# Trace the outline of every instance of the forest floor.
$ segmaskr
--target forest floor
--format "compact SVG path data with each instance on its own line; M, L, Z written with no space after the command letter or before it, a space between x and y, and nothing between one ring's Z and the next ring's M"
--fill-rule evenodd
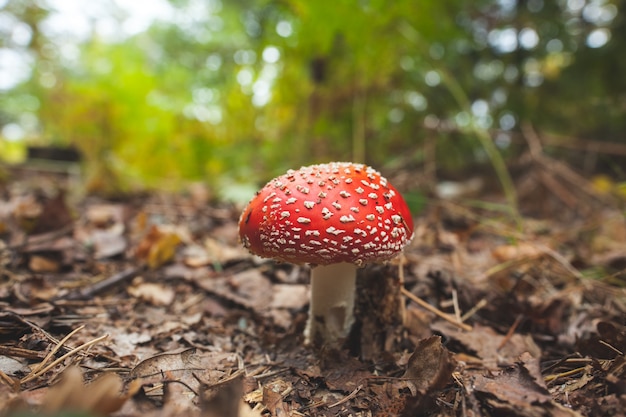
M108 200L94 197L80 198L58 191L69 186L65 177L28 171L10 174L2 187L0 210L0 415L67 415L67 409L87 415L140 416L414 416L624 416L626 406L626 230L624 200L577 177L573 185L570 170L547 173L536 167L516 177L522 217L512 216L497 199L481 195L457 202L432 198L423 213L416 213L415 237L402 256L386 265L367 266L359 271L356 322L352 334L340 348L303 346L303 334L308 312L309 267L276 263L251 256L237 242L238 207L212 203L207 190L198 184L176 195L155 194ZM426 309L414 299L418 297L434 308Z

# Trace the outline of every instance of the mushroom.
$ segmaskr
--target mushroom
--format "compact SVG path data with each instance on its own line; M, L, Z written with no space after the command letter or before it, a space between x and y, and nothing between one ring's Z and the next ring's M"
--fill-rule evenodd
M292 170L272 180L259 191L242 212L239 222L239 236L242 243L250 252L262 257L298 264L308 263L312 265L310 310L305 333L306 343L323 344L334 344L346 338L354 321L353 315L357 268L371 262L385 262L400 252L413 236L413 223L407 204L397 190L377 171L365 165L345 162L330 163L303 167L296 171Z

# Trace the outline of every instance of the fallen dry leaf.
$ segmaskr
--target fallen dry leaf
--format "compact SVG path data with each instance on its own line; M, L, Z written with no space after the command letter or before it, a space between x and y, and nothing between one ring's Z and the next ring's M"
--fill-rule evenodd
M406 371L402 377L414 396L419 392L423 394L441 389L451 381L452 377L452 372L456 365L453 355L442 345L440 336L433 336L419 341L413 353L409 358Z
M243 388L241 375L213 386L203 387L202 399L200 407L205 417L238 417L240 413L240 409L242 404L243 392Z
M56 260L51 258L38 255L31 255L29 262L29 269L34 272L58 272L60 268L60 263Z
M29 231L29 233L36 234L45 233L61 229L71 224L73 220L72 214L66 202L65 193L64 191L60 189L55 196L49 198L43 197L41 212L36 218L32 227Z
M30 372L30 370L26 362L22 362L8 356L0 355L0 372L6 376L16 376L20 373L24 373L26 374ZM7 378L2 378L5 380L2 382L7 382Z
M483 364L489 369L498 370L500 365L509 365L515 362L523 353L527 352L533 357L540 357L541 350L529 335L514 334L505 341L505 336L498 334L491 328L478 325L474 326L473 330L469 332L465 332L446 322L441 321L432 323L431 328L439 332L452 339L461 346L464 350L475 354L482 359Z
M257 269L250 269L230 276L218 277L199 277L196 282L202 288L212 293L245 307L261 313L265 313L272 300L273 288L271 281L266 277Z
M542 255L544 253L534 244L525 242L521 242L516 245L502 245L495 247L492 251L492 255L497 261L502 262L517 260L534 258Z
M96 259L103 259L117 256L124 253L128 246L127 241L123 234L124 232L124 227L122 223L117 223L110 227L105 229L98 229L94 230L90 233L88 238L94 249L94 255Z
M296 284L275 284L270 305L271 308L293 309L298 310L303 308L309 303L308 286Z
M124 403L135 392L129 392L125 395L121 395L122 387L121 377L111 373L106 373L87 385L83 383L82 372L76 367L70 367L64 372L61 382L50 389L43 402L42 409L46 414L53 414L63 412L82 412L105 416L121 408Z
M170 228L161 228L153 225L138 245L135 252L136 257L144 261L151 269L155 269L171 261L175 254L175 250L181 242L181 238L177 232Z
M128 287L128 293L132 296L156 306L163 306L170 305L173 301L175 297L175 292L171 287L156 283L142 282L140 278L136 278L131 286Z
M190 348L156 355L142 361L129 372L129 379L140 379L143 385L178 381L198 395L201 384L216 384L228 371L232 370L233 355L211 352L197 353L196 349Z
M124 205L120 204L95 204L87 207L85 214L87 221L94 226L100 228L108 228L113 224L121 224L123 220Z
M536 383L534 379L524 367L522 363L518 362L514 365L499 371L493 374L477 375L472 378L471 385L466 384L466 389L480 397L485 404L492 409L497 410L504 415L545 416L580 417L578 413L554 402L549 392L542 386Z

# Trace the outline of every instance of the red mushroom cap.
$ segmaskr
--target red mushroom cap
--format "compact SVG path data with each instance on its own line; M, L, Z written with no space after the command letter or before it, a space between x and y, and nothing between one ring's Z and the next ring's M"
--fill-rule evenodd
M326 265L342 262L360 264L387 260L395 256L411 240L413 233L413 223L407 204L397 190L377 171L366 165L342 162L333 162L326 164L314 165L290 171L272 180L256 194L244 210L239 221L239 235L243 245L256 255L292 263L306 263Z

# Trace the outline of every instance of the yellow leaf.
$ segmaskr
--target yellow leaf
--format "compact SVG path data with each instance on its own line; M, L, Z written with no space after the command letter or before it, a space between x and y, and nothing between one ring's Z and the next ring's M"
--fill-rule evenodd
M155 269L172 260L175 254L177 246L181 243L181 240L177 233L168 232L160 235L160 236L153 244L150 248L148 256L148 265L151 269Z

